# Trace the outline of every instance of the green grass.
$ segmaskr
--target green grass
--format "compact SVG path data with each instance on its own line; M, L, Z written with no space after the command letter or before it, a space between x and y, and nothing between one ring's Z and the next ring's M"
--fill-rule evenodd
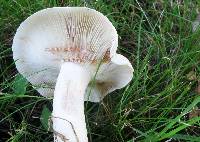
M184 0L184 2L161 0L146 0L142 1L136 0L114 0L110 1L102 0L74 0L70 0L62 2L62 0L0 0L0 100L0 141L25 142L44 142L53 141L53 137L52 132L48 131L42 124L44 123L42 117L48 115L48 111L43 110L52 110L52 99L44 98L37 93L32 86L17 73L12 56L11 46L13 37L19 24L29 16L35 12L46 7L61 6L85 6L96 9L106 15L117 29L119 36L119 43L118 52L129 58L135 70L132 82L126 87L110 94L100 103L88 103L85 107L86 118L90 142L126 142L139 141L143 142L170 141L178 141L182 142L187 141L200 141L200 117L189 117L189 114L194 108L199 106L200 98L199 94L195 92L200 72L200 41L199 43L200 30L193 33L191 25L197 14L196 11L200 6L199 0ZM195 71L197 78L196 80L189 80L187 74L191 71Z

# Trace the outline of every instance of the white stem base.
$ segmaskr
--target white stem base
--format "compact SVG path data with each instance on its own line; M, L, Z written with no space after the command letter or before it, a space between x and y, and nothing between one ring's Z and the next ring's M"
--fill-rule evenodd
M52 112L53 118L52 116L53 122L53 126L55 142L88 142L86 125L85 121L84 108L84 97L85 91L90 80L90 75L88 71L86 69L79 65L74 63L68 62L67 62L62 65L57 81L54 94L53 105L53 114Z

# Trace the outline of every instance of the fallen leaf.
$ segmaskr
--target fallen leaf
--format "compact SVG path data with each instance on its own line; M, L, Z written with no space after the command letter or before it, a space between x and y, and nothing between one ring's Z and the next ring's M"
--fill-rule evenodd
M196 107L190 112L189 113L189 119L191 119L195 117L199 117L200 115L200 109L197 107Z
M193 80L197 80L196 72L194 71L190 71L186 76L188 80L192 81Z

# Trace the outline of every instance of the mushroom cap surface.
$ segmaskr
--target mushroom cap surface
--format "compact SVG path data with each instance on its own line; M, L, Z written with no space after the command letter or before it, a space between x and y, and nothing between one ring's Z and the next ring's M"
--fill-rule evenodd
M102 63L94 81L94 86L90 85L90 83L86 92L90 92L90 95L85 95L85 99L94 102L98 102L108 93L112 91L123 87L131 80L133 69L131 65L127 59L121 55L117 54L116 52L118 44L118 37L117 32L111 22L102 14L95 10L84 7L55 7L42 10L35 13L26 19L18 28L13 40L12 51L13 49L13 57L15 61L16 67L21 74L34 86L41 95L48 97L53 96L54 89L60 68L63 62L72 62L79 64L88 69L89 72L94 76L99 64ZM122 77L117 80L116 76Z

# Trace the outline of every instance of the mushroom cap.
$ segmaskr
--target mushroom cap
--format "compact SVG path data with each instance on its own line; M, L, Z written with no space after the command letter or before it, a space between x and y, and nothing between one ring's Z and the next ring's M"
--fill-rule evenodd
M87 90L86 91L85 100L88 100L94 102L98 102L102 100L107 94L117 89L120 89L127 85L131 80L133 76L133 71L134 71L132 66L128 59L122 55L118 54L116 54L110 59L112 60L108 63L104 63L100 66L95 79L93 83L92 81L88 86Z
M27 18L18 28L13 40L12 51L13 49L13 57L15 61L16 67L21 74L34 86L41 95L48 97L53 96L54 89L61 66L63 62L73 62L81 65L87 68L94 76L99 63L102 63L97 74L95 81L95 85L92 89L90 89L92 85L89 85L87 90L91 90L88 98L86 94L84 99L94 102L98 102L108 93L112 91L123 87L131 80L133 69L131 65L127 59L121 55L116 54L118 43L118 37L117 32L111 22L101 13L85 7L53 7L55 8L50 8L39 11ZM118 80L115 76L121 77Z
M192 23L192 28L193 32L197 31L199 27L200 23L200 14L199 12L196 18Z

